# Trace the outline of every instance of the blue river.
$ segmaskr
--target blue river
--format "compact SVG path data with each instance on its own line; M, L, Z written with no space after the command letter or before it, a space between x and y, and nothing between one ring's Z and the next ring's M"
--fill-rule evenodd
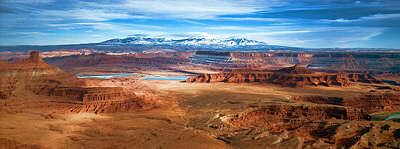
M383 121L385 121L396 118L399 118L400 116L400 114L394 114L396 115L392 115L388 117Z
M138 79L153 80L167 80L180 81L184 81L190 77L188 76L181 76L177 77L142 77Z
M120 74L114 74L98 75L78 75L77 78L96 78L105 79L116 78L121 77L136 76L141 74L131 73L122 73Z

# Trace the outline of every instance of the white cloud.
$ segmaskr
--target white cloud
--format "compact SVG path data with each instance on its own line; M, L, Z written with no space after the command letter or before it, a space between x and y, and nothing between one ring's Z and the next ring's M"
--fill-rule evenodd
M278 21L282 21L282 19L276 18L264 18L248 17L239 18L229 17L221 17L217 19L219 20L223 20L238 21L267 21L271 22Z
M103 37L103 35L94 34L90 36L97 38L100 37Z
M213 27L206 27L206 29L213 30L232 30L247 31L253 31L258 29L255 27L238 26L215 26Z
M270 35L279 35L294 34L309 33L313 31L305 30L288 30L286 31L278 31L266 32L262 32L247 34L248 35L265 35L263 36Z
M369 40L374 37L380 35L384 32L385 29L383 28L357 27L348 27L350 28L346 28L346 30L340 29L342 30L337 30L338 34L333 34L335 35L337 39L335 40L338 42L344 43L354 41L364 41ZM346 36L339 36L341 35L348 35Z
M41 32L19 32L16 34L26 35L30 36L41 35L47 35L45 33Z
M68 30L77 29L88 28L98 30L107 30L117 32L121 32L125 31L130 30L133 28L138 29L136 30L145 29L158 30L162 30L165 28L164 27L152 25L134 24L119 23L103 22L79 22L79 23L59 24L47 24L47 26L54 27L55 29L62 30ZM94 32L91 30L89 30L85 32Z
M27 4L42 3L50 3L55 1L53 0L2 0L3 2L8 3L14 3Z
M21 37L35 37L47 35L47 33L41 32L35 32L33 31L29 32L30 31L21 32L23 31L19 32L8 32L0 30L0 37L10 38L11 36L14 37L16 36Z
M373 15L360 18L364 20L368 20L383 19L398 18L400 18L400 14L377 14Z
M285 26L275 26L267 28L265 31L259 31L244 33L240 35L246 38L263 41L269 44L278 45L282 45L298 47L322 47L324 46L329 47L333 45L340 45L356 41L367 41L374 37L380 35L384 32L385 28L363 27L311 27L293 26L289 27Z
M191 0L148 0L125 0L121 3L107 4L103 4L91 2L85 2L81 4L96 8L109 9L113 9L131 12L131 13L140 14L154 18L172 18L195 19L213 19L217 18L222 15L243 14L247 14L256 12L260 11L264 11L273 6L278 6L282 4L280 1L272 1L248 0L203 0L199 1Z
M246 32L253 31L257 31L256 34L270 35L289 34L304 33L313 32L310 30L302 30L301 28L290 26L248 26L215 26L213 27L206 27L206 29L213 30L226 30L239 31Z
M89 10L91 9L75 9L71 10L66 10L68 11L60 10L43 10L38 13L43 16L54 17L60 17L66 19L73 19L86 20L101 21L105 21L113 19L122 19L135 18L139 19L146 18L145 16L135 16L129 15L125 13L121 13L107 12L103 10L97 9Z
M400 14L375 14L373 15L368 16L357 18L359 19L345 19L341 18L333 20L324 19L320 21L326 23L335 22L343 23L354 22L366 21L375 20L380 20L387 19L400 18Z
M138 12L143 13L162 15L166 15L171 17L182 18L205 19L210 18L214 18L219 15L238 14L245 14L255 12L260 10L264 7L254 5L249 1L237 1L233 2L228 0L219 0L221 1L208 0L196 1L178 0L173 1L157 0L150 1L146 0L137 0L133 1L127 1L127 6Z
M139 34L158 35L165 34L164 32L160 31L149 30L148 28L155 29L153 28L159 29L163 29L162 27L156 26L147 25L135 24L112 23L101 22L98 22L94 23L74 23L70 25L76 28L88 28L99 31L104 31L116 33L120 34L122 36L127 36L133 34Z
M189 20L183 20L182 22L193 24L200 25L207 25L207 24L195 21Z

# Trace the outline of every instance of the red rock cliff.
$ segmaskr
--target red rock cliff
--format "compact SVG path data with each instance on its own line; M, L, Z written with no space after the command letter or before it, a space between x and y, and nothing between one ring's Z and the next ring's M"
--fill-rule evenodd
M28 59L23 60L18 62L10 63L6 62L2 62L0 69L0 96L4 98L13 97L20 95L40 94L47 91L57 87L66 86L73 86L82 85L83 83L81 82L72 75L67 73L56 67L46 64L39 56L39 52L33 51Z
M333 85L340 86L348 86L355 82L364 82L369 83L373 82L378 83L379 81L369 75L365 74L354 73L348 74L338 74L318 72L313 72L309 69L303 67L297 66L285 68L275 71L266 71L244 70L228 72L224 72L216 74L201 74L197 76L193 76L187 79L186 82L198 82L202 83L221 82L245 83L252 82L261 82L277 84L284 86L299 87L309 85L313 85L317 86L320 85L329 86Z

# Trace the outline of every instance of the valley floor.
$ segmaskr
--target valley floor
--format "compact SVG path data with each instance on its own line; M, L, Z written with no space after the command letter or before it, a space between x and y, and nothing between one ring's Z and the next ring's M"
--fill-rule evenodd
M240 126L227 119L238 117L250 110L257 109L272 105L281 105L300 106L305 105L319 107L335 107L331 105L317 104L307 102L290 100L291 96L355 97L374 89L372 86L363 84L351 87L318 87L292 88L280 87L275 85L254 83L239 84L227 83L187 83L176 81L146 80L138 80L133 77L128 77L123 79L97 80L91 80L90 86L121 86L129 89L136 90L137 94L147 94L151 93L163 98L157 108L151 110L128 113L73 113L63 111L63 105L72 104L56 99L45 98L25 99L18 99L1 101L0 111L0 148L137 148L155 148L160 149L171 148L205 148L209 149L234 148L323 148L376 147L389 148L398 144L399 139L393 136L393 132L400 129L400 124L392 121L383 122L363 121L353 121L336 119L324 120L315 120L315 124L301 126L295 130L266 127L257 125L263 119L257 119L255 123L243 121L239 121ZM302 133L308 129L315 132L323 129L322 135ZM281 127L285 124L276 124L276 127ZM335 128L330 130L330 122ZM386 124L389 128L383 128Z

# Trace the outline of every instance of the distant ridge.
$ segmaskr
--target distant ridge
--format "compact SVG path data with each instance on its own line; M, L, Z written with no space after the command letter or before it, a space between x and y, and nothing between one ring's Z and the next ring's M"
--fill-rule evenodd
M278 45L271 45L265 42L243 38L228 38L220 39L205 37L170 38L162 37L132 36L125 38L119 38L111 39L96 43L69 44L61 45L26 45L4 46L0 46L0 51L11 51L28 52L32 50L45 51L52 51L61 49L66 50L93 49L108 52L141 52L147 50L159 50L164 49L178 51L182 52L189 51L238 51L238 52L242 51L265 52L270 50L289 51L388 51L399 52L400 49L374 48L309 48L293 47Z
M112 39L98 43L101 45L113 45L117 46L126 45L148 45L159 46L163 45L174 46L185 46L189 47L208 48L217 48L215 49L224 48L238 48L242 47L257 48L270 48L277 47L281 48L286 46L280 46L268 45L267 43L259 41L246 39L247 38L233 38L225 39L203 38L196 38L172 39L163 38L135 37L129 37L122 39Z

